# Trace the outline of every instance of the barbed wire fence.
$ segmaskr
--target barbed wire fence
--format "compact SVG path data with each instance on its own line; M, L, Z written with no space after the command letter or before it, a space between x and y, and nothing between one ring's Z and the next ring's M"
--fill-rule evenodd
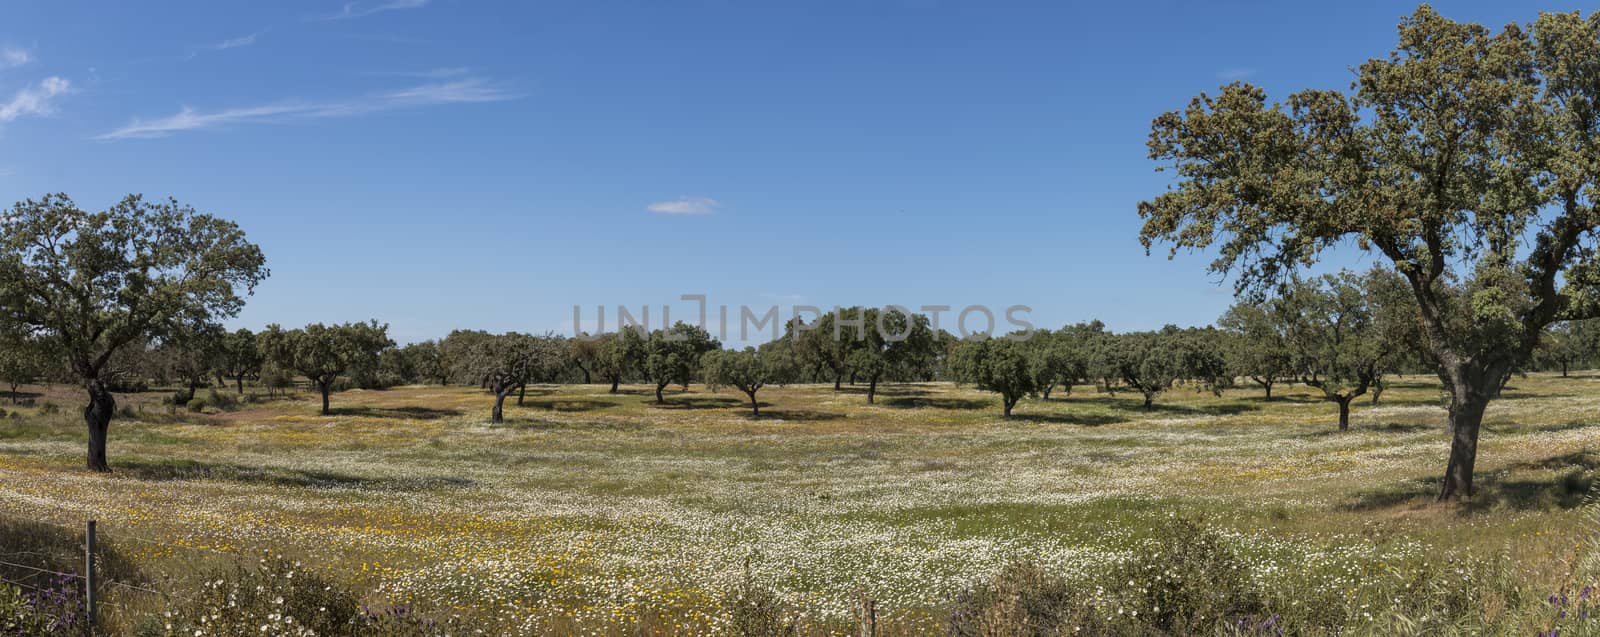
M101 609L113 609L126 617L139 610L155 613L175 602L196 602L194 598L174 592L170 583L176 579L174 572L153 574L141 569L150 567L152 560L145 560L139 569L131 567L127 554L134 553L142 556L185 557L186 574L198 572L200 563L219 562L233 563L240 556L231 552L152 539L118 531L109 534L96 520L89 520L80 528L44 520L30 520L26 524L50 529L76 546L79 555L69 567L61 551L33 550L0 544L0 587L15 587L30 613L43 620L48 634L100 634Z

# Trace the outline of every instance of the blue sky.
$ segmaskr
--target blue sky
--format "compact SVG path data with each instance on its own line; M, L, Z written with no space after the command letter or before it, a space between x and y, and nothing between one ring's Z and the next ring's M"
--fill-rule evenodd
M1204 271L1210 256L1146 257L1137 241L1136 203L1165 187L1143 147L1151 118L1236 78L1259 84L1278 97L1298 88L1348 86L1352 66L1393 48L1395 23L1415 4L1234 2L976 3L910 0L900 2L502 3L437 0L107 3L18 1L0 7L0 202L65 191L85 208L100 209L129 192L172 197L239 222L266 253L272 272L234 325L380 319L401 342L441 336L454 327L570 333L574 303L592 320L595 305L672 306L675 319L695 310L678 295L700 293L715 305L1029 305L1033 323L1048 327L1099 317L1118 330L1211 322L1231 301L1231 289ZM1534 10L1492 2L1439 2L1445 16L1495 25L1534 18Z

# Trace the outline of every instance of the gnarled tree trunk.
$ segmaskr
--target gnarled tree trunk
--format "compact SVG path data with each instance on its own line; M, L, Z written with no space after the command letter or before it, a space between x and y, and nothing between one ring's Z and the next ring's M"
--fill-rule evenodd
M322 401L321 414L325 416L331 415L330 404L330 397L332 381L323 381L319 380L317 384L320 392Z
M106 447L109 425L115 409L115 401L112 394L98 378L89 378L84 385L89 395L89 404L85 407L84 414L88 432L87 467L90 471L103 472L111 472L107 459Z
M503 423L503 403L510 393L508 389L495 392L496 399L492 410L491 419L492 423Z
M1339 407L1339 429L1341 432L1349 430L1350 403L1355 396L1336 397L1335 400Z

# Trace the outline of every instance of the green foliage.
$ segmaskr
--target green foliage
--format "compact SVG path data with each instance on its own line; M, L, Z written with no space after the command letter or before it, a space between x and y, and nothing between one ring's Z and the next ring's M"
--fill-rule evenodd
M999 393L1003 401L1003 416L1010 417L1014 406L1023 396L1039 393L1040 387L1034 367L1034 348L1040 347L1029 341L1022 341L1009 338L982 338L967 340L958 345L951 357L950 368L955 377L963 382L971 382L981 389Z
M29 338L16 331L8 334L0 334L0 382L8 387L13 404L19 402L18 390L21 385L33 382L46 373L49 364L44 345L39 339Z
M1176 381L1183 377L1185 364L1183 353L1173 342L1179 332L1176 327L1170 326L1159 332L1135 332L1118 334L1101 340L1094 353L1093 365L1102 377L1117 380L1143 395L1145 408L1151 408L1155 396L1170 389Z
M267 358L281 369L298 371L318 386L324 397L323 414L328 414L327 398L339 376L354 367L363 366L376 367L381 352L395 345L387 336L387 324L381 325L374 320L364 323L351 323L327 325L317 323L295 330L284 330L278 325L270 325L258 336L260 348Z
M641 370L646 358L646 342L636 329L625 329L602 335L597 339L594 365L598 374L611 384L611 392L615 394L618 385L627 377Z
M669 329L653 331L644 345L643 370L646 376L656 387L657 402L663 402L662 391L671 384L687 385L694 379L702 356L706 353L720 348L720 343L711 337L704 329L694 325L678 322Z
M793 361L784 348L769 348L761 350L752 348L736 351L716 349L702 355L701 366L703 381L713 391L722 386L731 386L745 393L749 397L754 416L760 415L756 394L765 385L786 382L795 375L796 371Z
M834 325L835 330L820 336L833 339L837 333L840 342L834 346L843 349L848 369L868 382L868 403L874 403L877 385L884 379L926 379L931 373L938 354L939 343L932 332L928 317L918 314L909 314L897 309L851 308L841 312L845 320L861 320L862 326Z
M83 212L63 193L17 203L8 214L0 215L0 325L14 325L49 335L76 376L85 382L91 404L84 413L88 429L88 465L93 470L110 471L105 456L105 439L116 404L102 378L114 357L128 346L171 335L184 326L207 325L238 314L246 294L268 274L262 253L234 223L202 214L173 200L152 204L132 194L102 213Z
M242 328L234 332L225 334L220 338L216 348L216 368L225 377L235 381L239 392L243 393L243 382L251 380L258 380L267 358L260 348L258 338L250 330Z
M531 383L546 379L560 369L564 362L564 344L550 336L535 336L513 332L474 339L473 346L458 363L464 372L477 379L486 388L495 394L496 399L491 418L493 422L503 422L502 405L504 398L512 392Z
M1235 81L1216 96L1200 94L1184 109L1163 114L1153 122L1148 154L1177 175L1172 188L1138 206L1144 246L1170 242L1172 251L1220 246L1211 270L1234 276L1239 289L1257 295L1319 259L1328 248L1349 242L1387 258L1406 280L1432 354L1452 395L1453 447L1443 497L1468 497L1483 409L1512 370L1529 359L1546 326L1557 320L1600 316L1600 264L1593 259L1595 230L1600 227L1600 165L1593 161L1600 130L1600 18L1573 13L1541 13L1528 29L1513 23L1496 32L1477 24L1453 22L1424 4L1399 24L1399 44L1391 54L1361 63L1351 92L1307 90L1292 94L1285 104L1268 104L1264 90Z
M245 241L243 232L232 222L201 214L173 200L154 204L132 194L104 212L83 212L65 194L50 194L41 199L19 202L0 221L0 320L52 333L60 342L75 372L94 379L114 351L143 339L170 334L185 325L196 325L235 315L244 304L239 290L251 291L268 274L260 248Z

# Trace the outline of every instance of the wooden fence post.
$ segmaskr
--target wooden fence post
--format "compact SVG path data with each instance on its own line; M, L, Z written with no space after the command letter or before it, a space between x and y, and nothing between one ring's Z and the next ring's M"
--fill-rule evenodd
M876 616L875 601L867 596L864 590L859 592L860 612L859 637L876 637Z
M85 559L85 609L86 615L85 628L87 633L92 636L94 634L97 615L96 609L97 605L96 596L97 581L96 568L96 547L97 543L96 532L96 520L88 520L86 528Z

